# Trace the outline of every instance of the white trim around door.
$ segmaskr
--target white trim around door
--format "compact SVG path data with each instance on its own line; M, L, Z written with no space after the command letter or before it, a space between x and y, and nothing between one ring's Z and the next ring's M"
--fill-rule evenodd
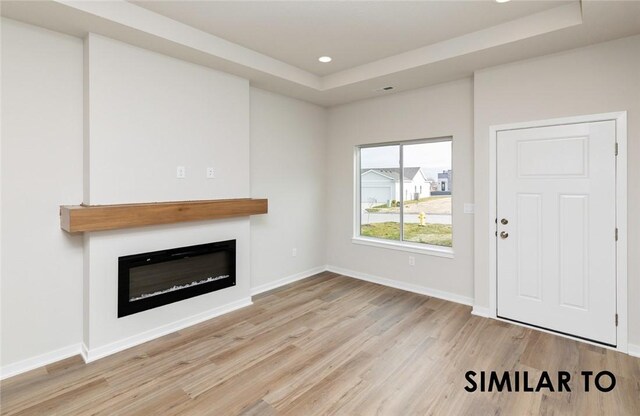
M618 153L616 163L616 221L618 232L616 259L617 310L618 318L616 350L628 354L627 270L627 115L626 111L543 120L490 126L489 135L489 161L490 165L489 174L489 215L486 219L490 225L488 238L489 252L489 309L485 311L490 318L503 320L497 317L497 238L496 234L497 190L497 136L500 131L581 123L587 123L612 120L616 122L616 140ZM555 334L584 342L582 339L557 333Z

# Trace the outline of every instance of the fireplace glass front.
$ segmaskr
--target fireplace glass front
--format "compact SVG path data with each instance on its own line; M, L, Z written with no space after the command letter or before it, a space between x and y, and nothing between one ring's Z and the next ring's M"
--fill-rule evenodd
M235 268L236 240L225 241L119 257L118 317L121 317L235 285L236 281Z

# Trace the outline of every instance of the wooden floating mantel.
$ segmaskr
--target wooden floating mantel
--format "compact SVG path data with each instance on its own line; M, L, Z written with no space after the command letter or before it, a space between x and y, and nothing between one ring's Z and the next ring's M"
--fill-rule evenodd
M186 201L108 205L88 205L60 206L60 213L61 228L66 231L72 233L109 230L193 221L220 219L268 213L268 199L241 199Z

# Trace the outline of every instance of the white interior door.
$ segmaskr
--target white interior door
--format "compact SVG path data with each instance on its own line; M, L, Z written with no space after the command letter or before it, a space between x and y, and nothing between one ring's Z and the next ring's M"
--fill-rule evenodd
M616 196L615 121L596 122L500 131L497 136L497 314L501 317L616 346Z

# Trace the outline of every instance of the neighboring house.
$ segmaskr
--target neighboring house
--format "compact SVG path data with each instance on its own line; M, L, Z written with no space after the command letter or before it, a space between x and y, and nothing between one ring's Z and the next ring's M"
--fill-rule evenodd
M453 185L452 170L443 170L443 172L438 174L438 193L443 194L451 194L453 189Z
M427 182L429 183L431 192L438 191L439 189L439 185L438 181L432 178L427 178Z
M402 191L400 185L400 168L374 168L361 170L361 203L365 204L370 203L385 204L393 200L400 201L400 192L402 192L404 200L412 200L427 197L431 195L431 185L419 167L406 167L404 170Z

